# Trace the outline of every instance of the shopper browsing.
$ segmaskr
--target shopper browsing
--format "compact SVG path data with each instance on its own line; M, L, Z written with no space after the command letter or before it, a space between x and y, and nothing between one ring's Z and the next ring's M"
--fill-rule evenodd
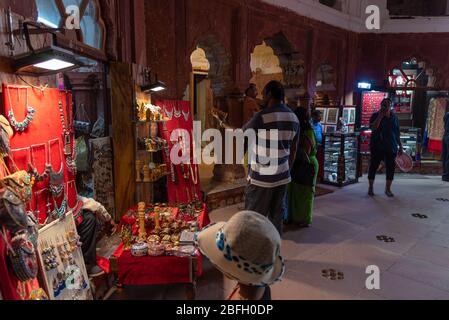
M269 141L270 145L269 147L265 144L249 146L250 159L249 182L245 191L245 209L257 212L269 218L282 236L283 215L285 206L284 201L288 184L291 181L290 170L295 158L299 133L299 122L296 116L289 107L284 104L284 100L285 94L283 85L277 81L271 81L266 86L263 92L264 100L264 109L258 113L243 127L243 131L249 129L253 129L259 138L258 143L261 141L259 134L267 133L270 130L278 130L279 141ZM276 166L275 172L271 174L265 174L266 162ZM272 154L272 150L276 151L277 155Z
M281 237L269 220L256 212L243 211L234 215L227 223L219 222L204 229L197 236L197 245L200 250L211 262L216 268L229 278L238 282L238 284L227 300L271 300L270 286L281 279L285 269L284 262L280 254L281 244Z
M398 117L396 115L392 110L392 103L390 99L384 99L381 103L381 109L377 112L373 113L370 120L370 126L372 130L372 134L370 144L370 148L371 156L369 170L369 196L374 196L374 182L377 171L381 162L384 161L386 170L386 183L385 194L389 197L395 197L391 190L392 183L394 179L395 169L395 159L398 153L402 155L403 149L400 139L400 129Z

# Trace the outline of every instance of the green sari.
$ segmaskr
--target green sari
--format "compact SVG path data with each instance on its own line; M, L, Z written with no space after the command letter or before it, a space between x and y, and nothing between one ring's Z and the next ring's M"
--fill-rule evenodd
M317 155L316 140L315 134L312 128L304 133L310 140L312 143L312 150L309 157L315 169L315 174L313 186L307 186L292 182L288 186L287 196L288 204L288 217L287 221L293 223L308 225L312 224L313 207L315 195L317 178L318 177L319 163L316 156Z

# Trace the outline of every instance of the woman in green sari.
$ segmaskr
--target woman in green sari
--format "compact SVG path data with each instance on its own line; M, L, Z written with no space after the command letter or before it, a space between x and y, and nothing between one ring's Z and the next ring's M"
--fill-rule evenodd
M287 223L291 223L303 227L309 227L312 223L313 208L319 165L316 155L317 153L317 145L314 131L310 123L308 112L305 108L298 108L295 112L299 120L301 133L300 135L296 159L292 169L292 177L293 181L288 185L288 216Z

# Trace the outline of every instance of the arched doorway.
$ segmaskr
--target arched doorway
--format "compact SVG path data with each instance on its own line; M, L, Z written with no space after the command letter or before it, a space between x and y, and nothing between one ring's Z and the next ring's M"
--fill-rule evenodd
M264 42L261 44L256 46L251 56L250 67L251 65L252 78L250 79L250 83L254 83L257 88L259 93L258 98L262 100L262 91L266 84L271 80L275 80L283 82L284 78L283 71L281 67L279 58L275 55L274 50Z
M305 61L302 55L298 52L296 52L291 44L281 31L273 36L265 39L261 44L256 46L251 56L251 65L252 77L251 82L257 83L259 91L263 90L264 85L271 80L277 80L282 82L286 89L286 101L292 108L296 107L307 93L306 86L306 82Z

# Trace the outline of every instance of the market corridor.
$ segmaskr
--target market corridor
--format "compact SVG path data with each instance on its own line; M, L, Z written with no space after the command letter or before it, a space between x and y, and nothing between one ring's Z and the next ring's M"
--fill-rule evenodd
M363 178L360 183L338 190L334 193L317 198L314 222L312 228L286 232L284 236L282 252L286 261L286 272L283 281L272 287L273 299L449 299L449 202L443 201L439 198L449 198L449 184L442 182L440 177L433 177L414 175L399 175L393 187L397 198L389 199L383 193L384 176L380 176L376 184L377 196L373 199L367 197L367 182ZM219 292L219 287L213 287L206 281L199 281L199 299L223 298L233 286L226 279L223 292ZM380 290L365 290L366 268L370 265L377 265L380 269ZM323 277L322 270L333 269L344 274L344 280L333 280ZM221 220L229 217L236 208L229 208L211 213L212 220ZM395 242L378 241L377 236L393 237ZM423 214L415 218L413 214Z

